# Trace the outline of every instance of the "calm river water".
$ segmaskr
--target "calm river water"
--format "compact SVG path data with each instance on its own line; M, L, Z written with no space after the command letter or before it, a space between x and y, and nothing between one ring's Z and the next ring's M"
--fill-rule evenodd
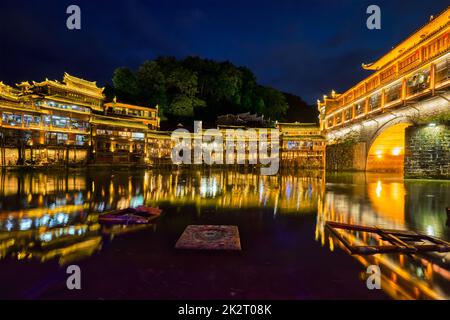
M446 226L445 207L450 206L450 181L403 180L401 176L377 174L325 174L321 172L293 172L270 176L261 176L249 171L202 170L196 171L104 171L29 173L5 172L0 174L0 298L47 299L87 298L92 299L208 299L212 298L251 299L388 299L450 299L450 254L417 255L386 254L369 257L350 256L324 228L324 221L331 220L366 225L415 230L450 241L450 228ZM182 251L174 249L175 242L188 224L214 224L237 225L240 233L242 252L227 252ZM106 227L98 224L98 215L109 210L139 205L160 206L164 213L153 225L129 227ZM78 264L82 271L82 289L69 291L66 287L66 267L72 264ZM382 290L368 290L366 284L366 267L372 264L380 265ZM354 234L354 241L371 242L365 236Z

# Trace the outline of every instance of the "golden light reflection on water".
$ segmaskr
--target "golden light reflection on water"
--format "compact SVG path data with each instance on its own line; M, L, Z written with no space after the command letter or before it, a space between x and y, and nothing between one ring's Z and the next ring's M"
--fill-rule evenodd
M405 182L399 177L368 174L364 177L367 193L367 202L354 200L363 198L363 190L357 187L361 182L354 178L353 194L338 189L326 192L324 202L319 204L316 229L316 240L326 235L325 222L329 220L352 224L383 227L393 229L414 229L426 233L430 226L435 230L436 235L448 240L449 233L445 226L445 195L450 187L450 182L425 182L420 188L421 182ZM396 299L450 299L450 254L431 253L426 256L395 254L380 254L372 256L353 256L365 267L374 264L379 265L382 272L382 288L392 297ZM367 233L350 232L341 230L341 235L354 245L369 245L382 240L370 237ZM427 195L434 192L434 209L428 210ZM328 242L330 251L335 251L336 240ZM423 190L416 198L411 196L417 194L417 189ZM338 246L345 251L345 247L338 241Z
M439 182L403 181L400 176L368 174L326 175L322 172L308 172L304 174L280 174L276 176L261 176L257 174L233 171L182 171L168 172L147 171L130 173L62 174L31 174L4 173L0 175L0 259L9 258L20 260L34 259L43 262L56 259L62 265L87 257L100 251L104 242L113 240L115 236L146 230L156 230L157 225L128 227L103 227L98 224L98 214L118 208L142 205L174 207L194 206L199 214L204 210L240 210L244 216L246 209L263 209L274 216L281 215L318 215L314 238L327 250L334 252L342 249L340 243L324 231L324 221L330 220L365 225L418 230L449 239L449 232L445 225L445 195L450 192L450 182ZM384 290L395 298L407 299L420 298L450 298L450 267L440 256L422 257L418 258L401 255L378 255L371 257L356 257L363 267L374 263L382 265ZM364 234L347 234L352 243L367 243L374 240Z

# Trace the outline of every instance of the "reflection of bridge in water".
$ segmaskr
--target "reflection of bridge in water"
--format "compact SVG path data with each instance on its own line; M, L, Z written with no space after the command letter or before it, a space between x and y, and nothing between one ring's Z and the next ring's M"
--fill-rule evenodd
M324 96L323 101L318 101L322 129L326 133L329 144L327 148L327 169L349 169L385 171L404 171L408 177L450 177L450 128L448 123L450 119L450 8L448 8L412 34L406 39L373 63L362 66L368 70L374 70L373 74L341 94L333 91L330 96Z
M334 177L327 179L327 191L324 197L324 202L319 204L316 228L316 239L334 251L336 246L345 251L345 246L325 231L325 221L331 221L368 226L378 226L382 228L405 230L419 230L429 235L450 239L450 233L445 224L445 188L450 186L448 182L435 182L427 187L419 188L420 184L412 182L404 182L401 176L396 177L391 175L375 174L353 175L350 180L353 191L351 195L337 183L333 183ZM398 299L449 299L450 267L448 259L449 254L432 253L421 255L393 254L379 254L371 256L353 256L365 267L372 265L378 265L382 273L382 288L392 297ZM355 245L372 245L380 240L365 233L352 232L340 230L342 236Z

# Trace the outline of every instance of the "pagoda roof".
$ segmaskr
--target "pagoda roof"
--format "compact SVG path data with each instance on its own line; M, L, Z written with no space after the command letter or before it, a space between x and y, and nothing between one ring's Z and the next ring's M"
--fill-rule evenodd
M15 101L19 99L18 94L19 92L15 89L8 85L7 85L0 81L0 96L9 100L13 100Z
M63 83L56 80L50 80L47 78L41 82L37 82L33 81L33 85L42 87L43 86L51 86L59 88L64 90L68 90L99 99L103 100L104 98L103 92L104 88L97 87L96 82L92 82L71 76L65 72Z
M70 75L66 72L64 74L64 82L67 84L72 83L70 84L86 86L92 88L93 90L104 89L102 88L98 88L97 85L96 81L90 81L86 80Z

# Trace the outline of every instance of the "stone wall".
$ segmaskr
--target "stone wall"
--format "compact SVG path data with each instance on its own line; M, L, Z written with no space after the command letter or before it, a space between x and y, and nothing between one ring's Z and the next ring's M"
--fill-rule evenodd
M330 145L326 147L326 169L332 171L339 171L356 170L358 171L365 170L366 154L366 142L359 142L357 143L342 143Z
M450 124L440 124L438 125L430 125L414 126L406 128L405 153L405 166L404 170L405 178L437 178L450 179Z

